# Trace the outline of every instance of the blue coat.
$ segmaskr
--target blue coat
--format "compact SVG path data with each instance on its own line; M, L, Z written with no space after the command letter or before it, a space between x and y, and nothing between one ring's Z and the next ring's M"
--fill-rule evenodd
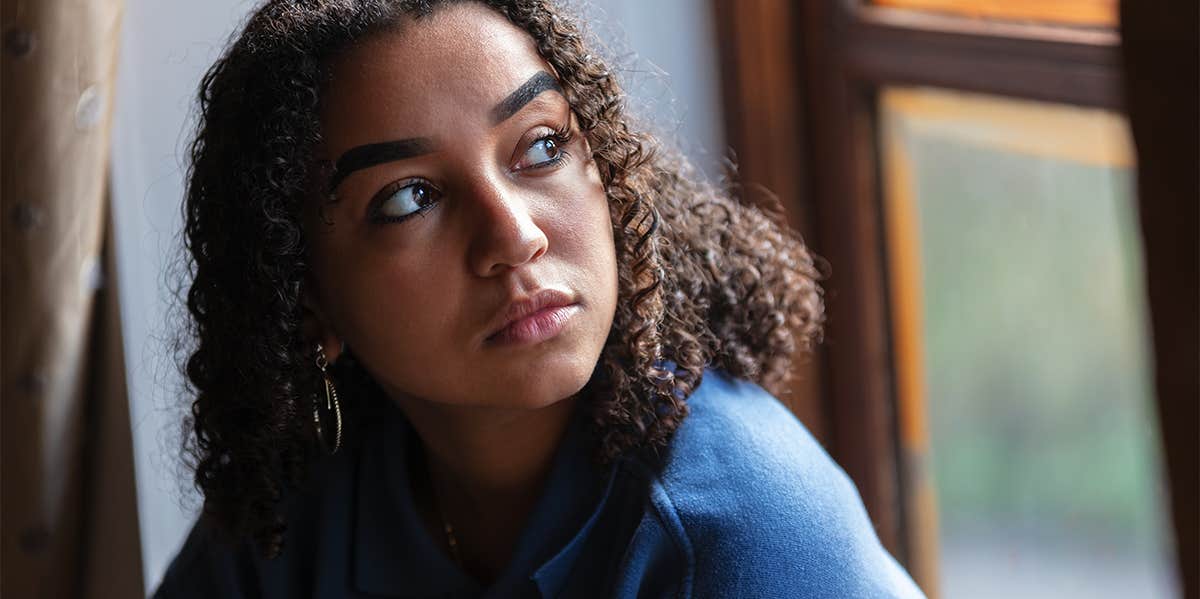
M523 531L508 568L485 590L459 570L425 532L408 492L405 453L414 436L398 409L387 405L362 434L362 443L317 466L308 484L288 501L288 530L284 552L274 560L260 560L248 544L224 546L204 522L198 523L167 573L155 597L320 597L701 597L922 598L912 580L879 543L852 482L789 411L759 386L710 370L688 401L692 410L659 460L629 457L604 470L593 466L585 429L577 418L556 454L546 488Z

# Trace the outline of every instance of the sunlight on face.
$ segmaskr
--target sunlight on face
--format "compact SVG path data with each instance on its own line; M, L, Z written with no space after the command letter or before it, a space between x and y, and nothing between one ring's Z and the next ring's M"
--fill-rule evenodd
M333 202L309 212L311 290L323 338L344 343L390 395L457 405L540 408L576 393L590 378L611 327L617 298L616 258L606 194L584 137L578 132L569 106L529 36L486 7L471 3L446 7L418 20L404 19L397 27L359 43L333 63L333 77L324 95L321 116L324 139L318 155L336 164ZM563 307L547 309L500 330L509 319L513 304L541 293Z

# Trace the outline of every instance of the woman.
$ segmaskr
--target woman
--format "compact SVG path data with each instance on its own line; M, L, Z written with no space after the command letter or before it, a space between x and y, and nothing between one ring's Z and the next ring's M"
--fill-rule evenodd
M201 83L201 116L185 210L193 280L187 299L196 343L186 368L195 396L189 427L197 484L206 497L203 515L157 591L161 597L542 596L583 597L913 597L920 593L877 541L854 488L797 421L765 389L781 389L793 356L818 339L823 305L812 258L779 220L697 180L686 163L630 128L612 72L586 49L575 25L544 0L457 2L374 0L273 0L261 8Z

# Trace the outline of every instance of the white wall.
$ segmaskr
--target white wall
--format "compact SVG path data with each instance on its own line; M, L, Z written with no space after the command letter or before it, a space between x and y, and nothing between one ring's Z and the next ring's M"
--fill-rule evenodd
M127 366L146 589L153 591L185 535L200 503L179 460L180 420L185 410L170 342L179 324L171 311L171 268L182 250L179 234L187 144L191 131L194 92L201 76L255 3L248 0L129 0L126 5L113 137L113 201L119 286ZM723 153L716 57L707 0L595 0L582 7L590 28L604 38L633 96L633 107L683 146L698 164L710 171Z
M633 113L648 123L651 130L680 146L694 163L713 176L719 174L718 162L726 155L721 108L719 71L715 28L708 0L593 0L571 3L585 19L586 29L600 39L607 48L603 54L610 58L630 96L629 105Z
M204 69L218 56L225 39L250 7L247 1L131 0L126 3L113 133L113 214L116 232L117 275L126 358L143 559L147 590L152 591L185 536L199 504L179 460L182 401L169 341L178 323L168 321L167 310L172 300L167 286L170 266L181 251L179 235L188 123L193 95Z

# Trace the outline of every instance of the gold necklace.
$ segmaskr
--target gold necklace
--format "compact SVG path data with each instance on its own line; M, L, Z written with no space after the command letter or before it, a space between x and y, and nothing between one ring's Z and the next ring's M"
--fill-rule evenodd
M433 498L436 505L437 509L451 554L457 564L461 568L465 568L461 554L458 541L453 528L445 514L439 496L431 483L431 490L433 490Z
M451 553L454 559L460 568L464 566L459 547L459 545L452 526L448 521L443 514L442 516L442 520L447 541Z
M443 508L442 502L427 463L424 472L426 481L427 481L432 501L443 526L443 529L451 555L456 563L460 568L465 569L458 540Z

